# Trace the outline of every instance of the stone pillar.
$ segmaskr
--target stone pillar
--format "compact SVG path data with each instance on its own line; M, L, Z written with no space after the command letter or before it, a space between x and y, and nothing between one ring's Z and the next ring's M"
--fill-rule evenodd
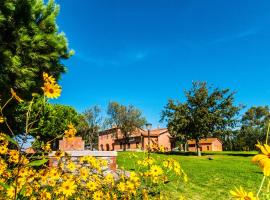
M71 151L75 150L76 151L78 150L83 151L84 149L85 142L83 141L81 137L74 137L72 138L63 138L63 139L59 141L59 149L63 151Z

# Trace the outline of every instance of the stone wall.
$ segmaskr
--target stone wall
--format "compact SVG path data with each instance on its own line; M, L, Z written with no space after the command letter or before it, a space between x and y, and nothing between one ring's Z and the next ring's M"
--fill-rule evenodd
M72 161L76 162L75 163L79 161L80 158L84 156L92 156L98 159L102 159L107 160L108 164L108 168L113 171L116 171L117 166L116 162L117 152L115 151L95 151L85 150L83 151L64 151L69 155L70 155ZM53 152L49 154L49 166L57 166L58 162L58 161L55 157L55 151L53 151Z
M107 160L108 164L108 168L113 171L115 171L117 167L116 161L117 153L116 151L96 151L84 150L84 142L81 137L75 137L71 138L63 138L63 139L59 141L59 148L60 150L65 152L70 156L71 160L77 163L81 157L88 156L92 156L96 158L101 159ZM55 156L56 151L54 151L49 154L49 166L57 166L58 162L58 161Z

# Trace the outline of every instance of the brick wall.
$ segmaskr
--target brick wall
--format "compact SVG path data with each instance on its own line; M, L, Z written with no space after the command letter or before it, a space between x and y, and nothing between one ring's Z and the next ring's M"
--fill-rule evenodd
M158 137L158 144L159 146L163 146L164 147L166 151L171 151L171 147L170 136L171 135L167 132L162 134Z

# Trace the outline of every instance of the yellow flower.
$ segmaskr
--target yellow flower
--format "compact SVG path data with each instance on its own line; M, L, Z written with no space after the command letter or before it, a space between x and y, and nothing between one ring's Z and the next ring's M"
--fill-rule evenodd
M0 123L4 123L5 119L3 116L0 116Z
M155 161L154 159L150 157L151 158L147 158L142 161L138 160L137 163L140 165L144 166L148 166L152 165Z
M56 185L56 181L53 179L48 179L47 183L49 184L47 185L54 187Z
M89 181L86 185L86 186L90 191L94 191L98 188L98 184L97 183L93 181Z
M29 172L29 168L27 167L23 168L21 168L19 172L18 176L23 177L24 177L28 176Z
M64 134L65 132L65 137L67 138L71 138L75 136L77 132L77 131L72 123L71 122L68 126L68 130L65 130Z
M15 91L11 88L11 93L13 98L15 98L19 103L20 101L20 103L24 101L17 95Z
M7 139L7 137L5 133L0 133L0 141L6 141Z
M42 145L41 147L44 151L49 152L51 152L51 145L48 141L47 143Z
M239 200L257 200L257 199L253 194L252 192L247 193L241 186L238 190L236 187L235 191L233 191L231 190L230 192L233 198Z
M15 188L12 186L10 186L7 190L7 196L13 199L14 199L15 195Z
M53 77L48 75L47 73L43 72L43 80L46 82L52 83L52 84L56 83L55 78L53 78Z
M60 174L58 170L56 169L58 168L51 168L50 172L49 173L50 177L55 180L59 179L60 178Z
M6 154L8 151L8 149L6 145L4 146L0 146L0 154Z
M16 150L9 150L9 162L18 163L19 161L19 152Z
M188 177L184 172L184 178L183 176L184 182L188 182Z
M114 185L114 178L112 174L108 174L104 179L104 183L107 185Z
M136 190L135 186L132 182L128 181L126 183L126 187L127 191L133 194L136 194Z
M43 73L44 84L42 88L44 92L44 95L48 98L58 98L60 95L61 91L61 87L56 83L55 78L52 78L54 77L48 75L47 73Z
M165 153L165 148L162 144L159 149L159 151L163 153L164 151Z
M167 161L163 161L163 163L162 163L165 168L167 168L169 165L169 161L165 160Z
M66 154L62 151L61 150L57 150L55 153L56 160L57 158L58 160Z
M77 186L76 186L74 181L68 180L64 182L63 182L60 188L60 191L67 197L72 196L76 191Z
M145 189L143 189L142 192L143 200L148 200L149 199L147 190Z
M260 150L261 152L261 154L256 155L252 158L252 162L258 163L259 165L263 170L265 176L270 176L270 146L266 144L262 145L260 143L256 145Z
M121 182L117 185L117 189L121 192L123 192L121 193L125 192L126 188L125 183Z
M152 167L151 165L150 171L150 175L155 176L153 177L158 176L159 176L163 174L163 171L161 167L157 165L153 165Z
M32 187L28 185L28 186L25 187L25 191L24 196L29 197L32 195L33 191Z
M80 169L80 177L82 180L86 180L89 174L89 170L86 168L84 167Z
M61 92L61 88L58 84L44 83L44 86L42 88L44 92L44 95L48 98L57 98L59 97Z
M93 200L102 200L103 198L102 199L103 195L103 192L101 191L98 191L94 192L93 196Z
M40 198L38 199L43 200L50 200L51 198L51 194L45 190L44 190L40 192Z
M139 178L135 172L131 172L130 175L130 177L129 177L131 181L135 182L139 182L140 179Z
M70 171L74 171L76 168L76 167L75 163L71 162L70 161L67 165L67 167Z

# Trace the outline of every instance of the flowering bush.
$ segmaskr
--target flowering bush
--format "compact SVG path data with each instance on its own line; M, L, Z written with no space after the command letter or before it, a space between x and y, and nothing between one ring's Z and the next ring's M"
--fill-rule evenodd
M11 97L5 104L0 106L0 122L2 126L7 126L10 134L0 133L0 199L29 199L34 200L65 199L92 199L96 200L121 199L160 199L162 187L169 181L170 174L174 173L178 178L182 177L184 181L187 181L187 176L181 168L179 163L171 159L166 160L160 165L150 156L142 160L138 161L138 170L130 172L121 171L115 174L104 171L107 165L106 161L97 159L90 156L80 158L79 162L74 162L68 154L62 151L56 151L55 156L58 160L57 166L53 167L48 167L46 163L48 162L48 153L51 152L51 142L42 143L41 147L42 151L37 154L29 154L23 151L22 148L34 122L30 122L31 108L32 103L35 99L34 96L30 103L26 114L27 118L26 121L25 132L22 136L22 142L14 141L12 129L3 115L3 110L8 103L13 100L17 100L20 104L23 100L11 89ZM61 88L56 82L54 78L45 73L43 74L44 84L42 88L44 92L44 98L56 98L60 96ZM62 137L71 138L76 135L76 129L73 124L69 124Z

